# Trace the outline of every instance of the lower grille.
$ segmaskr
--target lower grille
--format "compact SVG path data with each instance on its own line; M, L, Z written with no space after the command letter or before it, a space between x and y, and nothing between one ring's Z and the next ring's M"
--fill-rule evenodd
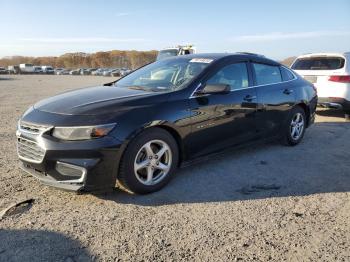
M19 157L30 162L37 163L41 163L43 159L45 154L45 150L42 148L35 142L24 138L18 137L17 142L17 148Z

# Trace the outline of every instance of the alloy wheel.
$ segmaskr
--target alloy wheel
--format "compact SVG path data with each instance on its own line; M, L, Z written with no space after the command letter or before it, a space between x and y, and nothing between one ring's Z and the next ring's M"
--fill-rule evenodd
M302 114L300 113L296 113L292 119L290 127L290 130L291 138L296 141L297 140L302 136L304 128L304 118Z
M151 140L142 146L136 155L134 162L134 172L137 179L143 184L149 186L157 184L165 178L169 172L171 168L172 160L172 153L170 148L168 144L161 140Z

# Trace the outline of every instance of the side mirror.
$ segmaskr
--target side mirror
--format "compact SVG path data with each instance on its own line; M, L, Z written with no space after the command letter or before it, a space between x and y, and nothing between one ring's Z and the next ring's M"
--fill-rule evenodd
M209 85L205 85L205 87L201 90L196 93L198 94L227 94L229 93L231 89L229 85L223 84L207 84Z

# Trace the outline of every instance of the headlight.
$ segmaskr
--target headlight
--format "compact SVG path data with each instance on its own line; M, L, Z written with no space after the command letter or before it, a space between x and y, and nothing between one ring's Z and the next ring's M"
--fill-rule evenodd
M66 140L84 140L97 138L105 136L114 128L116 124L114 123L112 124L101 125L93 126L87 126L65 127L55 127L53 131L52 136L53 136L59 139Z

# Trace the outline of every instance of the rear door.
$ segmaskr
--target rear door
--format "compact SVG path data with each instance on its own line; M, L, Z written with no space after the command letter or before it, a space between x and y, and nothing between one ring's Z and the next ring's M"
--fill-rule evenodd
M257 125L258 131L261 136L277 135L280 131L281 125L286 118L290 109L295 105L295 88L292 81L296 78L290 71L290 79L283 79L287 77L281 75L281 69L279 65L274 65L252 62L251 64L254 74L254 78L258 100L257 103Z

